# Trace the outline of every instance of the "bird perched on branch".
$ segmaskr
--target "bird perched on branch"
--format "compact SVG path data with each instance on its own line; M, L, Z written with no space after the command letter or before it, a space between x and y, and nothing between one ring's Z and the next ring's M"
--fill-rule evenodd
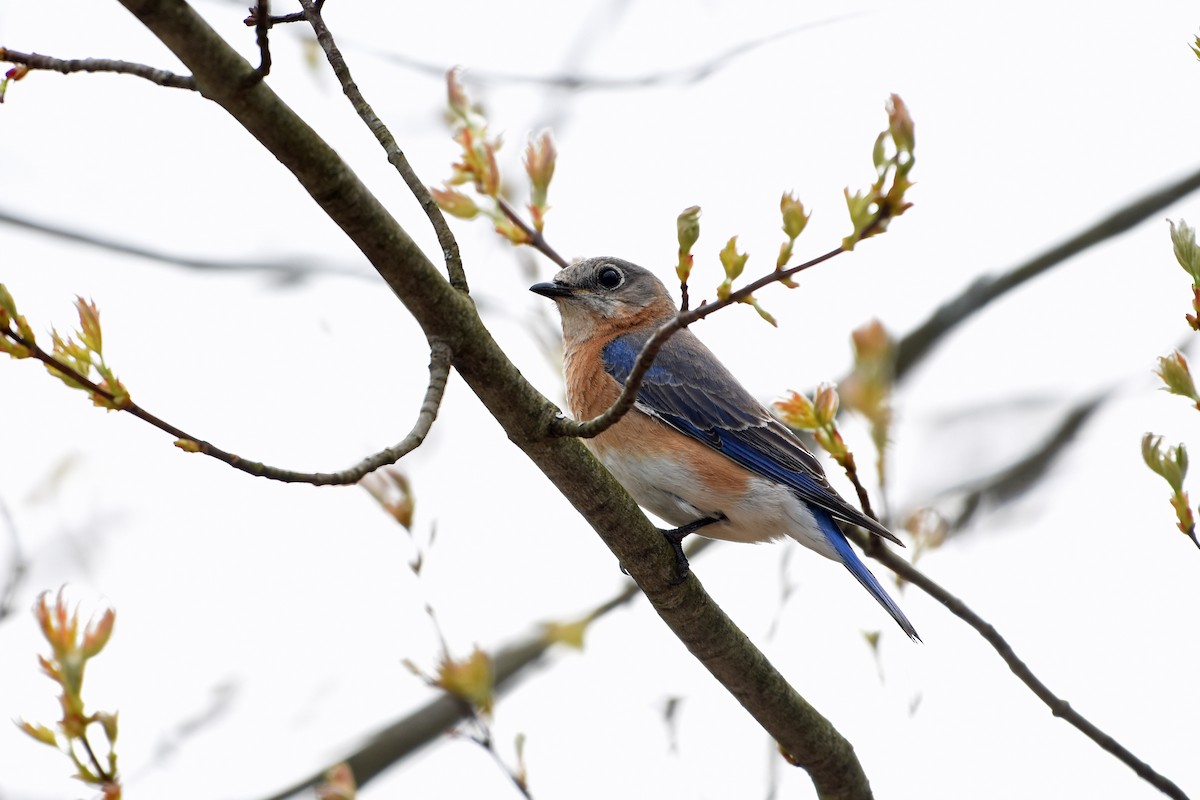
M846 567L913 640L920 640L913 626L852 549L837 520L856 525L900 545L889 530L842 499L830 485L818 461L788 428L774 418L688 329L682 329L665 342L645 376L633 409L607 430L584 442L641 506L678 528L664 533L675 549L683 579L687 566L680 540L695 530L708 537L739 542L761 542L787 536ZM562 316L567 399L575 419L590 420L615 403L645 342L678 312L665 286L650 271L621 259L605 257L582 260L560 271L551 282L537 283L530 290L555 301Z

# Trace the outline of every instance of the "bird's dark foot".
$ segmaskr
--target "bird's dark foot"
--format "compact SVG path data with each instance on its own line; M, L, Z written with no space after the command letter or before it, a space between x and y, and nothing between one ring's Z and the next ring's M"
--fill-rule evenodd
M686 536L707 526L727 519L723 514L719 513L713 516L704 517L680 527L668 530L659 529L664 537L671 546L675 556L677 575L671 582L672 586L684 582L690 573L690 567L689 562L683 550L682 541Z

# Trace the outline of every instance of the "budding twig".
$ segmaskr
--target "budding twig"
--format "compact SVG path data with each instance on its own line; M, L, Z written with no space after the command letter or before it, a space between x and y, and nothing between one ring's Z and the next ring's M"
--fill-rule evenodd
M617 400L604 412L590 421L582 422L556 417L551 423L548 433L553 436L573 436L581 438L590 438L602 433L618 421L633 407L645 376L663 345L678 331L729 305L740 302L757 290L773 283L785 280L802 271L824 262L846 251L845 245L841 245L825 254L785 270L775 270L712 303L705 302L695 308L680 313L657 329L642 348Z
M561 268L567 268L568 262L551 247L541 232L535 229L523 220L516 210L501 196L497 196L495 200L503 214L528 237L528 245L533 247L551 260Z
M126 396L120 397L97 384L12 329L0 328L0 334L28 350L30 355L53 370L64 375L90 392L114 404L113 409L124 411L175 437L177 446L186 451L204 454L249 474L282 482L321 485L346 485L355 483L374 470L397 461L419 446L425 439L435 420L447 382L451 361L450 347L441 341L431 341L430 378L417 420L409 434L397 444L366 458L348 469L330 473L307 473L283 469L245 459L191 435L140 407Z

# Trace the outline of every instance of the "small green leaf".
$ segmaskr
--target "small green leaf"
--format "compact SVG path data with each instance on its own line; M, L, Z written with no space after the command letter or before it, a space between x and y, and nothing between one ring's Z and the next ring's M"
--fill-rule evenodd
M698 239L700 232L699 220L702 209L698 206L690 206L680 213L677 218L677 235L680 254L689 254L692 248Z
M445 189L430 187L429 191L434 200L443 211L461 219L471 219L480 213L480 209L472 199L465 194L447 186Z
M548 188L555 171L557 152L554 142L549 130L544 130L535 138L531 138L526 147L524 162L531 185L531 207L546 210Z
M102 354L102 336L99 313L98 309L94 302L87 301L81 296L76 296L76 306L80 321L80 340L85 347L98 354Z
M1200 402L1194 382L1190 372L1188 363L1183 354L1176 350L1171 355L1159 358L1156 373L1165 385L1165 389L1170 393L1188 398L1195 402Z
M677 218L677 236L679 247L678 253L679 257L676 272L678 278L682 284L687 284L693 264L691 249L698 239L700 232L699 218L701 214L700 206L691 206L680 213Z
M47 727L39 723L32 723L22 720L17 723L19 728L36 740L52 747L58 747L57 737L54 731Z
M780 206L783 223L783 230L790 240L794 241L802 233L808 222L811 213L806 213L803 203L789 193L784 193L781 198Z
M12 317L17 317L18 313L15 305L15 301L6 286L0 282L0 307Z
M751 295L742 299L741 302L749 304L754 308L761 318L773 326L778 327L777 320L759 304L759 302Z
M1178 223L1168 220L1174 252L1178 262L1185 271L1192 277L1194 285L1200 286L1200 250L1197 246L1195 234L1195 230L1181 218Z
M731 282L741 275L748 259L748 254L738 254L736 245L738 237L734 236L728 241L726 245L719 253L719 257L725 272L727 280Z

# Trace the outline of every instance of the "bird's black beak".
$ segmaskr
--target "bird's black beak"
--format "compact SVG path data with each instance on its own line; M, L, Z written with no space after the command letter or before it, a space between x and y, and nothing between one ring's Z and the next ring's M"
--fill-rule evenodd
M568 285L556 282L541 282L530 287L530 291L552 299L562 297L570 297L573 293L573 289Z

